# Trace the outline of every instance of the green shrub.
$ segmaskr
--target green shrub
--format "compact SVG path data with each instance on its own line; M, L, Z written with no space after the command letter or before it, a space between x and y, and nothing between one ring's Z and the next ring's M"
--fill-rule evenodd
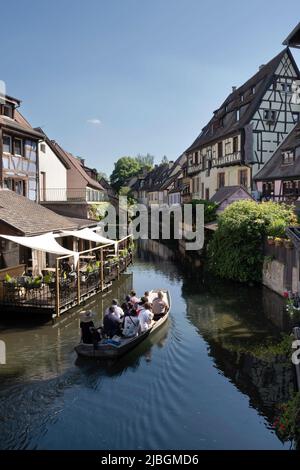
M219 277L235 280L243 282L250 281L261 281L263 261L263 241L266 236L275 234L282 236L286 227L297 222L293 207L271 202L267 202L259 204L253 201L245 200L247 201L238 201L228 206L225 210L218 218L218 228L208 246L209 266L212 271Z
M204 219L205 223L207 223L215 221L217 217L216 213L217 207L218 209L218 204L215 203L210 201L199 199L201 200L196 199L192 199L192 203L193 209L197 204L201 204L204 205Z

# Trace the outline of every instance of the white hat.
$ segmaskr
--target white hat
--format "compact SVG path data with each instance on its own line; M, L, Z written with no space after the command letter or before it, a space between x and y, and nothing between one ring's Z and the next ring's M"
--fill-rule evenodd
M90 321L95 317L95 313L90 310L85 310L87 311L82 311L81 314L81 321L85 322L89 322Z

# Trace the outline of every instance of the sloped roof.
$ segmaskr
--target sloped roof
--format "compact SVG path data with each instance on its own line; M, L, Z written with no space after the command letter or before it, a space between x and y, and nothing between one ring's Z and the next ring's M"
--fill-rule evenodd
M283 179L288 178L300 177L300 158L295 158L294 163L288 164L282 164L282 152L289 150L294 150L298 147L300 147L300 121L288 135L274 153L270 159L258 173L254 176L254 180L258 181L265 180Z
M78 158L75 157L70 153L64 150L55 140L51 140L53 150L58 153L63 160L71 167L75 168L81 175L85 180L87 183L87 185L95 189L101 190L103 191L104 190L102 186L101 186L99 182L91 178L84 169L81 163Z
M27 236L31 236L53 231L65 230L67 229L71 230L77 228L77 224L58 214L30 200L23 196L18 195L14 192L6 189L0 189L0 221L10 226L23 235Z
M283 44L284 45L292 47L300 48L300 21L298 24L284 41Z
M253 199L250 193L243 186L239 185L235 185L233 186L225 186L219 189L210 200L212 202L216 202L214 203L220 204L230 197L234 195L237 191L242 190L249 198Z
M150 172L148 174L145 180L144 184L143 189L150 191L157 191L162 188L161 187L161 186L165 181L169 172L169 166L166 162L166 164L161 164L156 167Z
M265 93L272 82L275 73L284 55L287 54L292 62L297 74L297 78L300 78L300 73L295 62L292 54L288 48L285 48L267 64L261 67L259 71L248 80L244 84L228 95L228 96L219 109L215 112L213 117L205 127L197 138L187 150L187 152L197 149L206 144L211 143L219 139L232 134L241 129L250 122ZM240 119L236 121L236 111L240 108ZM255 93L251 93L254 86L255 88ZM243 101L239 98L243 95ZM222 119L222 125L219 123Z
M6 128L9 129L28 134L38 139L43 139L43 134L37 130L32 128L32 127L29 123L20 112L16 109L14 115L14 119L11 118L7 116L3 115L0 116L0 124Z

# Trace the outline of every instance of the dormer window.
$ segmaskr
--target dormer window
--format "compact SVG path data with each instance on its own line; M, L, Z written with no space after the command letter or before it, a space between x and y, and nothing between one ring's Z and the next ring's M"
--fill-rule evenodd
M236 112L236 121L239 121L240 119L240 109L237 109Z
M254 94L255 94L256 90L256 88L257 87L253 86L251 88L251 93Z
M244 95L242 92L240 95L240 101L243 102L244 102Z
M294 112L292 113L293 121L294 123L298 123L300 120L300 113L298 112Z
M290 150L282 152L282 164L290 164L294 163L295 159L295 151L293 150Z
M4 104L3 106L2 104L2 115L6 116L10 118L13 118L13 106L8 104Z

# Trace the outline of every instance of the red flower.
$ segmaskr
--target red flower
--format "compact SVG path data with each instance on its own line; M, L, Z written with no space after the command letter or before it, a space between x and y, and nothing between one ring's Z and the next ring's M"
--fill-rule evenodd
M283 297L285 298L289 298L289 293L286 291L283 292Z

